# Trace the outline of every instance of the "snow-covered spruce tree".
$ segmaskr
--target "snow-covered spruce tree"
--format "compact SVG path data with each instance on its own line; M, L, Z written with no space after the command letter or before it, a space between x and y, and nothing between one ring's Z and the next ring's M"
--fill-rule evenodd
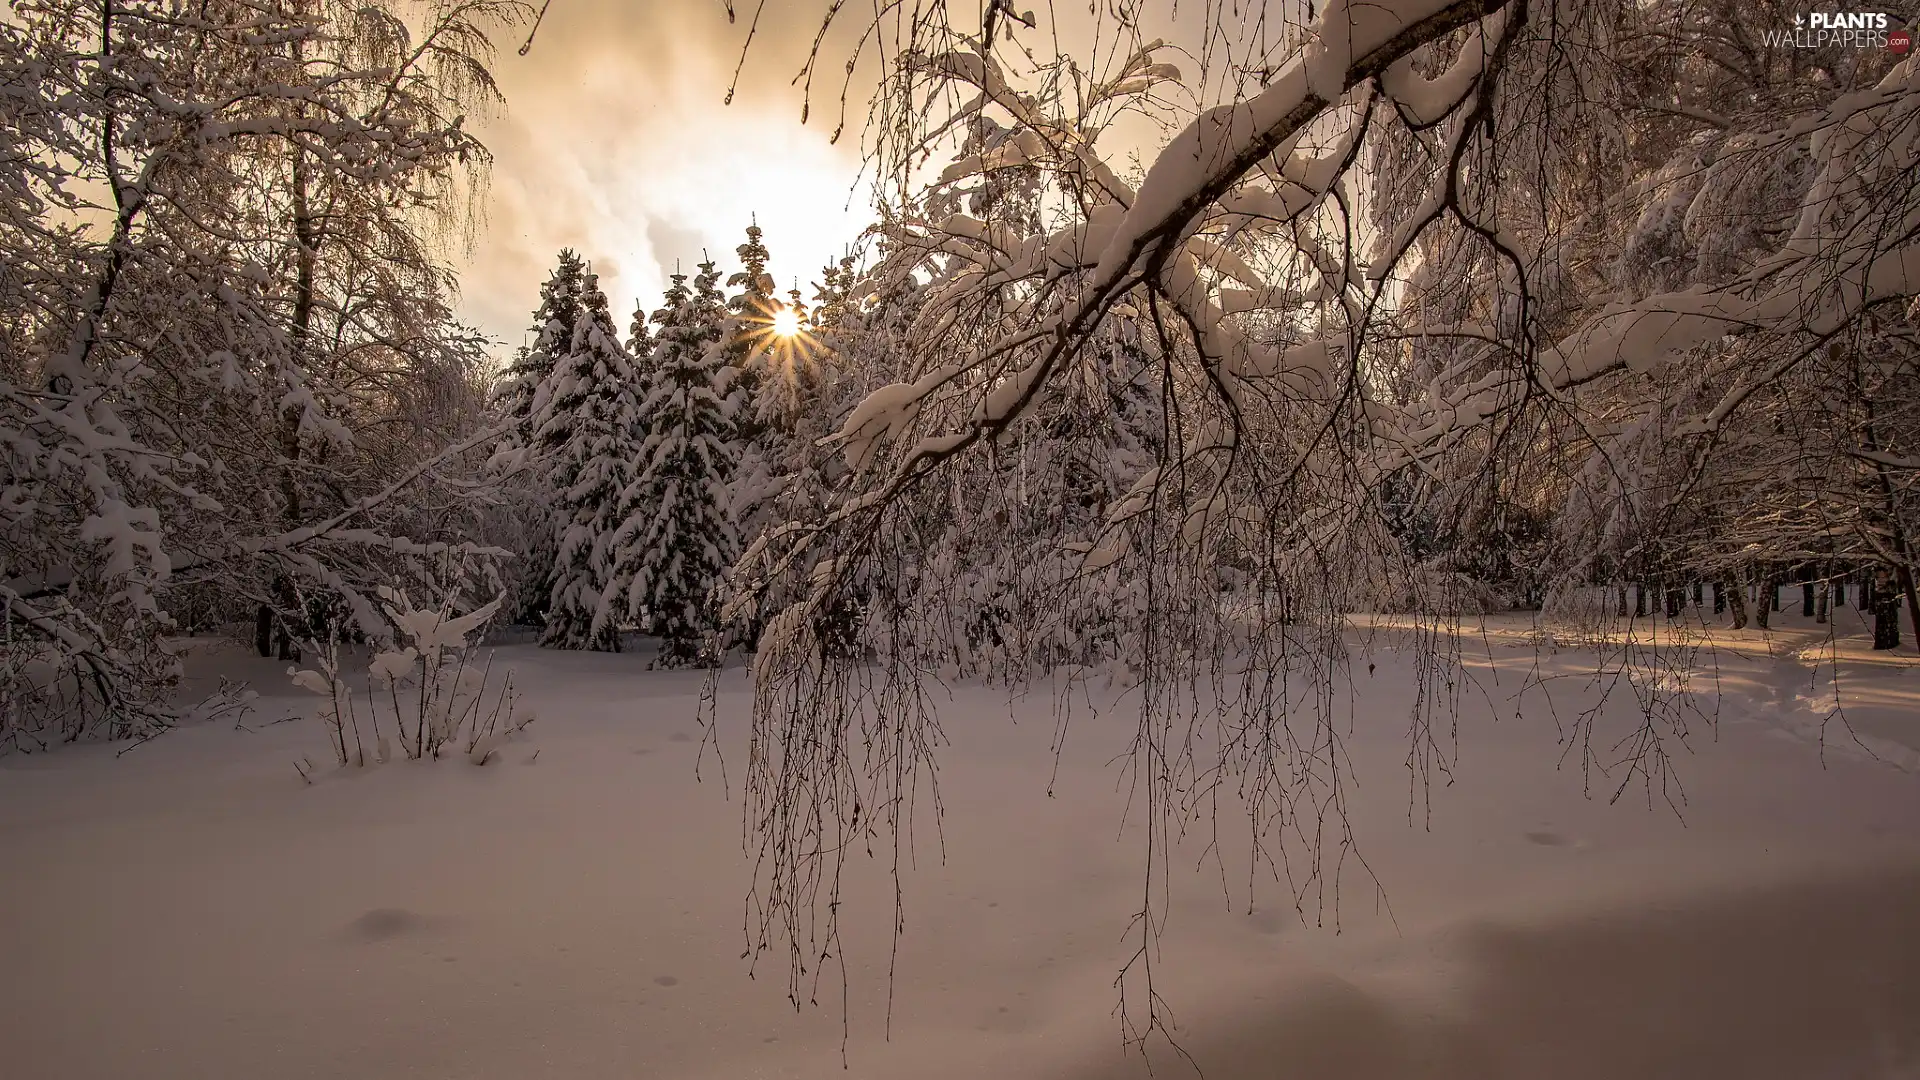
M764 845L758 948L788 945L796 991L813 955L786 931L815 926L833 949L835 912L801 912L810 882L852 833L843 807L905 805L938 737L916 684L936 611L873 603L859 633L884 679L861 679L818 646L821 614L899 567L925 565L951 533L919 531L942 488L1006 452L1115 321L1136 316L1159 369L1164 432L1151 467L1074 543L1088 590L1114 571L1151 585L1130 654L1146 712L1131 763L1150 817L1208 804L1194 794L1223 773L1265 796L1248 808L1257 837L1307 837L1297 866L1334 867L1291 808L1338 814L1344 799L1331 696L1351 612L1414 612L1428 702L1441 702L1447 620L1481 598L1479 574L1559 607L1599 580L1733 574L1779 575L1808 557L1843 561L1850 547L1815 546L1811 523L1850 503L1851 536L1884 576L1913 565L1912 425L1886 392L1910 379L1920 267L1920 73L1913 58L1875 49L1759 47L1730 67L1723 51L1746 12L1687 4L1617 5L1577 0L1335 0L1303 22L1262 23L1260 41L1203 53L1200 73L1177 72L1128 15L1095 56L1049 55L1052 29L987 5L986 26L953 26L941 15L866 28L897 35L872 124L876 165L896 182L882 212L887 264L915 266L925 298L896 308L896 344L867 363L889 377L846 415L837 437L848 472L825 513L777 527L742 560L733 612L797 587L760 642L747 817ZM967 138L978 115L1009 133L946 169L937 184L1033 167L1046 174L1037 230L969 211L931 214L917 170ZM1661 694L1580 724L1629 723L1582 741L1620 750L1583 773L1665 796L1669 747L1687 731L1683 694ZM1741 470L1804 445L1853 464L1863 482L1822 485L1820 514L1792 515L1804 484L1742 491ZM1112 119L1131 108L1163 120L1174 134L1134 181L1110 167ZM1218 757L1181 756L1176 740L1202 717L1181 688L1215 677ZM1794 386L1834 403L1815 440L1793 431ZM1780 544L1758 567L1730 524L1745 519ZM1848 353L1880 342L1871 385L1843 382ZM854 736L914 751L862 773ZM1411 762L1446 761L1433 724L1415 723ZM1216 600L1223 565L1255 588L1251 607ZM1243 31L1208 7L1200 33L1232 42ZM1161 914L1151 903L1137 914L1143 957ZM1146 865L1164 868L1167 828L1152 828ZM1145 1014L1139 1035L1161 1023L1149 992Z
M502 442L502 449L509 452L534 445L538 389L546 383L560 360L571 348L574 331L584 311L583 301L587 268L580 254L568 247L559 253L556 267L541 287L540 301L533 314L531 326L532 344L523 347L502 373L494 390L494 406L517 425Z
M727 486L738 461L735 400L731 392L735 369L727 364L726 316L713 263L706 262L689 290L685 274L674 274L664 307L654 315L658 329L646 395L639 408L637 429L645 436L613 515L619 524L608 545L611 571L601 605L637 620L661 641L657 664L667 668L699 663L716 625L711 597L738 551Z
M610 548L619 524L618 503L631 475L637 420L634 372L609 315L607 301L591 271L582 276L581 311L569 347L537 394L540 404L535 441L549 491L555 554L548 608L540 641L546 647L619 652L620 619L605 617L603 597L614 574Z
M748 224L745 242L735 248L743 269L728 277L726 285L732 292L726 297L728 362L737 372L736 385L744 404L741 419L744 431L750 435L752 426L757 423L758 388L765 377L771 348L774 344L773 325L774 312L781 304L774 294L774 284L766 269L770 254L763 241L763 233L757 222Z
M523 347L496 384L492 401L497 413L512 424L489 464L503 476L502 517L516 527L510 577L513 588L513 620L518 623L538 626L544 622L553 587L553 571L557 556L557 534L547 465L540 460L537 420L541 407L540 392L553 389L552 375L559 361L571 352L575 333L584 315L586 264L571 248L560 251L556 268L542 286L540 303L533 314L531 344Z
M758 225L749 225L746 242L736 249L744 269L728 278L728 286L737 290L728 299L728 364L737 370L733 392L740 456L730 487L732 512L743 543L750 545L768 526L784 519L780 505L809 452L803 442L826 434L823 424L810 423L824 376L824 342L810 326L800 325L798 334L782 335L775 330L776 315L784 310L803 320L805 309L796 290L785 301L776 296L774 282L765 270L769 256ZM757 620L742 637L749 642L756 637Z
M437 253L441 231L459 227L469 186L489 160L462 120L498 100L486 73L487 31L526 14L519 3L460 2L402 14L398 5L88 3L48 0L16 6L0 30L4 123L4 302L25 307L10 323L0 405L0 439L12 448L0 525L0 593L8 614L6 742L148 733L165 724L171 664L164 638L183 622L220 625L268 608L267 629L305 619L289 585L303 581L332 598L367 635L386 631L371 590L489 554L466 538L474 513L467 489L441 482L479 461L482 342L451 319L451 277ZM56 675L16 681L19 656Z
M635 310L630 324L627 351L643 384L655 345L650 327L651 312L643 300L637 300Z

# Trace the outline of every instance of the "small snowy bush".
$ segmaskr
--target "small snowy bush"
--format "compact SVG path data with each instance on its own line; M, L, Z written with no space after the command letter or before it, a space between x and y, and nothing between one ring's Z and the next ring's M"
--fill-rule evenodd
M504 595L467 614L454 616L451 597L432 609L417 608L405 592L383 587L380 600L397 631L395 639L369 659L363 713L342 674L338 635L331 630L325 642L308 641L319 670L288 668L294 683L328 699L320 711L340 765L391 761L395 745L409 759L437 758L457 750L475 764L485 764L499 745L533 721L531 713L516 712L517 696L510 671L494 682L490 652L483 663L473 655L473 641L503 603Z

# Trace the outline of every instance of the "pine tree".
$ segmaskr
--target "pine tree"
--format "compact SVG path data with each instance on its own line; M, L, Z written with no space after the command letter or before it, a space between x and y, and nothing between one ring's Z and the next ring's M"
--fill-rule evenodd
M799 430L819 389L821 373L813 354L815 344L810 334L786 339L773 333L773 316L783 308L804 315L806 308L796 287L784 302L774 295L775 281L764 271L769 256L757 224L748 227L747 242L736 249L744 269L729 279L729 286L741 289L729 298L729 363L738 370L735 395L741 458L732 489L735 520L743 541L750 542L765 527L782 492L789 486L805 454Z
M585 264L577 252L570 248L561 250L557 266L541 289L541 301L535 312L530 332L535 336L534 345L523 348L503 374L494 399L502 414L519 422L508 441L511 449L530 447L535 432L533 416L538 407L536 397L539 387L549 379L559 359L571 349L575 329L582 313Z
M731 387L736 372L727 362L726 315L712 262L705 262L688 290L685 274L675 274L663 308L654 317L659 326L648 393L639 410L638 427L646 433L634 478L621 494L615 519L620 523L609 547L609 577L603 605L641 620L662 640L658 666L679 667L698 661L702 639L715 625L708 599L735 558L737 539L727 487L739 456Z
M650 315L643 301L636 300L634 313L630 324L627 351L637 371L644 377L645 373L644 369L650 361L655 344L649 325Z
M514 467L525 463L526 456L540 452L536 444L542 391L551 391L554 368L571 352L574 335L582 317L586 271L584 260L571 248L560 251L557 266L541 288L541 301L532 318L533 345L523 347L496 387L493 404L499 414L517 422L495 450L495 467ZM518 580L513 620L530 626L544 623L553 586L552 571L557 559L557 539L545 466L536 464L530 475L515 483L514 516L521 529L515 564Z
M600 604L608 579L607 553L616 520L611 514L626 483L632 451L635 414L634 372L613 325L595 275L583 275L580 318L576 324L569 351L540 390L536 447L548 463L544 478L552 495L552 521L556 545L547 616L540 644L550 647L618 652L618 619L605 617Z
M727 363L737 371L734 388L737 401L737 421L744 437L751 438L758 429L756 402L763 384L767 380L766 359L773 344L772 319L775 311L783 305L773 296L774 282L765 269L771 255L762 240L763 233L755 222L746 228L747 242L735 248L743 269L727 278L727 288L738 290L727 298Z

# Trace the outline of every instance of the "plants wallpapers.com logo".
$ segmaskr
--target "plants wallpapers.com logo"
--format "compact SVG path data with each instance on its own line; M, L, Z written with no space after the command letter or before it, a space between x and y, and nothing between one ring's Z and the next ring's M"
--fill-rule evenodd
M1763 32L1763 42L1770 47L1817 48L1841 47L1885 49L1896 54L1905 54L1911 47L1911 34L1907 29L1897 26L1895 19L1883 12L1810 12L1794 14L1792 28L1781 28Z

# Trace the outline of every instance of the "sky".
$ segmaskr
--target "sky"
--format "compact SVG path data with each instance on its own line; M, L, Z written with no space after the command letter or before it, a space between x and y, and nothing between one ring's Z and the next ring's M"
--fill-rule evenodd
M788 85L812 37L814 5L773 0L767 6L733 105L723 103L754 3L738 2L742 23L730 26L720 0L554 0L527 56L516 54L522 35L501 35L494 71L508 102L505 112L478 125L496 159L481 221L462 266L461 318L512 347L524 342L539 290L562 247L572 246L592 263L623 330L638 297L654 310L676 265L691 274L705 251L730 275L747 225L756 217L772 255L770 269L782 293L797 281L808 300L820 268L837 257L869 220L865 190L853 190L859 174L858 128L830 146L831 120L800 124L801 93Z
M870 48L854 76L845 137L830 143L846 60L872 13L849 4L822 49L822 73L814 87L812 123L801 124L802 91L791 82L802 66L829 0L732 0L741 20L730 25L724 0L552 0L528 55L517 54L524 33L500 34L494 72L507 101L506 111L477 125L496 160L472 250L462 260L461 317L511 348L526 341L539 290L562 247L573 247L592 263L623 330L638 298L654 310L676 266L691 274L705 252L731 275L747 224L757 219L771 254L770 271L782 293L797 284L808 301L821 267L837 260L871 220L869 189L859 185L861 128L879 67ZM1298 15L1299 0L1278 0L1270 8L1145 4L1139 40L1159 37L1173 47L1159 56L1188 72L1186 95L1217 99L1224 88L1209 85L1223 58L1249 62L1248 42L1275 49L1279 24ZM1097 79L1109 78L1125 52L1105 7L1036 2L1038 21L1028 45L1067 47ZM1100 145L1123 172L1128 153L1152 152L1167 132L1131 116L1111 124ZM724 100L757 6L761 19L732 104ZM986 4L957 0L947 9L955 27L976 26ZM1209 42L1237 41L1211 60Z

